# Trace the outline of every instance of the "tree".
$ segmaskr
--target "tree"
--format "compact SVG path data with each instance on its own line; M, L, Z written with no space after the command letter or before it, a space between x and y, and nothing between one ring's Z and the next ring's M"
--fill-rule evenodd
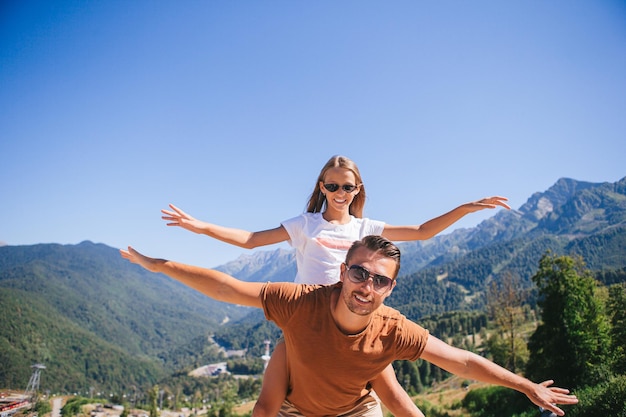
M611 320L611 341L612 351L614 355L614 370L616 374L626 374L626 284L616 284L609 287L609 298L607 304L608 313Z
M159 393L159 388L157 384L150 389L148 393L149 401L149 409L150 417L158 417L158 404L157 404Z
M394 361L393 366L396 372L397 381L402 385L406 392L412 395L422 392L424 388L421 378L418 363L419 361L412 362L410 361Z
M526 355L526 343L518 333L518 329L525 320L522 306L525 300L525 293L520 290L520 278L510 273L505 273L499 281L491 281L487 295L487 303L489 314L494 321L500 334L493 335L488 342L494 361L500 364L513 372L517 372Z
M610 344L609 325L600 300L595 296L596 282L580 257L573 258L566 256L555 257L551 252L547 252L540 260L538 272L531 278L539 290L538 306L541 310L542 322L529 340L530 357L527 366L527 375L534 380L554 379L558 384L567 385L573 388L592 385L604 379L610 374L608 365Z

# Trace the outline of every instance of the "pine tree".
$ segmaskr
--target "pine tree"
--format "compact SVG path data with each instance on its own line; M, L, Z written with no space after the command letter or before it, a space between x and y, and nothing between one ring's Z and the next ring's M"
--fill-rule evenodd
M148 393L149 399L149 409L150 417L158 417L158 406L157 404L159 388L157 384L150 389Z
M565 256L555 257L549 252L541 258L538 271L532 278L539 291L538 305L541 309L542 322L529 340L530 357L527 366L527 375L532 379L538 381L553 379L559 386L580 387L595 384L610 375L609 369L610 327L601 302L595 296L596 282L590 272L586 270L582 259Z
M614 370L616 374L626 374L626 284L616 284L609 287L609 299L607 305L612 326L611 331L611 340L612 351L614 355Z

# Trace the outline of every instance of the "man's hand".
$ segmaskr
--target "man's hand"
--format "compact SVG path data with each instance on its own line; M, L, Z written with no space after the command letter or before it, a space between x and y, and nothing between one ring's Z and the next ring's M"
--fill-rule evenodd
M265 283L249 282L241 281L229 275L219 271L180 263L163 259L151 258L143 255L129 246L127 250L120 249L121 257L131 262L139 265L151 272L162 273L218 301L253 307L262 308L260 294Z
M128 260L132 263L138 264L147 270L153 272L158 272L157 265L165 261L161 259L156 259L145 256L135 250L129 245L127 250L120 249L120 253L123 258Z
M527 397L535 404L544 409L549 410L559 416L563 416L565 413L563 410L556 406L556 404L568 405L577 404L578 400L576 396L569 394L569 390L562 388L550 386L555 382L552 379L538 384L533 384L530 391L526 393Z

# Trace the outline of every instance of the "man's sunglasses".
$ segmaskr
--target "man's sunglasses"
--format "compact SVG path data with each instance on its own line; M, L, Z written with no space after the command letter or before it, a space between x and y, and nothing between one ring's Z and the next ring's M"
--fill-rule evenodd
M357 187L356 185L348 184L340 185L333 183L329 183L327 184L323 184L324 188L328 191L333 193L337 191L341 187L346 193L350 193L354 191Z
M393 281L393 279L387 277L382 275L375 274L371 274L368 270L363 267L359 265L355 265L349 266L345 264L347 268L347 274L350 281L354 283L362 283L367 281L371 277L372 279L374 291L380 294L383 294L391 288Z

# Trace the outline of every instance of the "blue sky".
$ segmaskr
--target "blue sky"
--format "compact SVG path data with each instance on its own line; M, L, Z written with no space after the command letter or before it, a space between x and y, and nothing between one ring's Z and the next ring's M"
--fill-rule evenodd
M365 215L394 224L419 224L462 203L491 195L506 195L517 209L535 192L545 190L562 177L595 182L614 182L626 176L626 6L623 1L304 1L49 1L13 0L0 3L0 241L10 245L45 243L75 244L87 239L119 248L130 244L145 253L210 267L230 261L247 251L178 229L166 227L159 213L170 201L205 221L252 230L271 228L302 212L321 166L334 154L346 154L359 164L368 192ZM496 212L469 215L455 226L470 228Z

